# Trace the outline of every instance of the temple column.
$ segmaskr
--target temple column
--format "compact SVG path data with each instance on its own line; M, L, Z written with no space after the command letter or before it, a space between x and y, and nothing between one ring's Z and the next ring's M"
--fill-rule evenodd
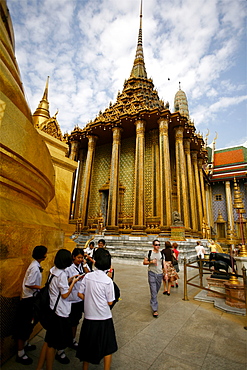
M70 141L70 150L69 159L74 160L76 161L78 156L78 152L79 142L74 140L72 141Z
M78 173L76 177L77 182L76 185L76 190L74 204L74 217L72 218L77 219L81 217L80 213L79 215L80 204L81 206L82 190L83 171L83 163L84 155L84 151L81 149L79 152L79 159L78 157L79 164Z
M160 226L161 232L166 227L170 227L172 223L172 200L171 196L172 192L171 179L170 156L169 143L168 131L169 125L169 119L160 118L158 121L159 127L159 137L160 159L160 218L161 216Z
M211 236L211 227L215 226L214 225L213 217L212 206L212 193L211 188L207 183L206 185L206 199L207 217L208 231L209 229L208 234L209 234L207 238L210 238Z
M145 222L145 202L144 197L145 193L144 184L144 166L145 144L145 126L146 122L142 120L138 120L135 122L136 128L136 140L135 163L135 174L134 197L134 205L132 234L142 235L146 233L144 231L146 227Z
M186 167L184 151L183 142L183 127L179 126L180 127L175 127L175 131L176 165L176 169L177 187L178 207L178 211L184 224L185 228L190 228L189 216L188 201L188 196L186 182Z
M119 191L119 179L120 157L121 135L121 127L115 127L111 130L113 131L113 136L112 153L111 162L110 183L109 188L108 209L106 227L106 234L118 234L118 213Z
M190 139L185 139L184 142L184 147L186 160L187 166L187 175L189 190L189 198L191 222L192 227L193 231L197 231L196 214L196 202L194 185L193 180L193 171L191 158L190 143Z
M79 142L75 140L71 140L70 142L70 146L69 159L76 161L77 161L78 156L78 152ZM75 219L76 217L75 213L75 209L73 201L74 201L73 196L73 190L71 194L70 207L70 213L69 215L70 219ZM72 189L76 189L74 188L77 187L76 181L78 168L77 169L73 174L72 183Z
M160 182L159 161L159 148L158 131L157 129L150 131L152 146L152 155L151 159L152 163L152 205L151 216L154 217L160 217L160 206L161 202L160 197Z
M203 209L201 194L200 184L198 166L197 153L196 151L192 151L191 154L192 158L192 162L194 175L195 185L195 189L196 195L197 205L198 223L198 230L202 230L203 212L202 207Z
M203 162L202 159L198 159L198 166L200 182L201 192L202 201L203 211L203 217L205 222L207 222L207 214L206 203L206 199L204 183L203 173L202 166Z
M82 229L86 230L87 228L88 205L90 190L90 186L92 174L93 165L93 161L95 150L96 143L97 139L97 136L93 135L89 135L87 136L88 140L88 149L86 161L84 174L82 184L82 198L80 210Z
M227 213L228 217L228 221L230 225L231 230L234 230L234 225L233 210L233 206L232 195L231 190L230 181L225 181L225 187L226 197Z

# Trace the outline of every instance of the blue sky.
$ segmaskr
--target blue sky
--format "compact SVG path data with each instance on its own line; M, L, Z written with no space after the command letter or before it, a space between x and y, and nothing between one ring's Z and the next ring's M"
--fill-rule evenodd
M50 111L51 117L59 109L57 118L63 133L72 131L75 126L84 127L88 121L93 120L99 112L109 106L110 101L115 102L118 91L122 91L124 80L129 78L134 60L139 27L140 0L7 0L15 32L16 54L27 99L33 113L42 97L47 76L50 75L49 94ZM247 143L247 87L246 68L247 62L246 39L247 32L246 28L247 2L242 0L143 0L143 43L145 63L148 77L152 77L160 98L170 103L170 110L174 112L174 97L180 82L182 90L186 92L191 119L195 122L196 129L204 135L209 131L208 143L212 142L217 132L218 136L216 143L216 149Z

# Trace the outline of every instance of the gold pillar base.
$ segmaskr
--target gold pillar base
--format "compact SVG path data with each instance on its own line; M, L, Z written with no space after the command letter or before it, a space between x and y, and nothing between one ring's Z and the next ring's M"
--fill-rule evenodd
M247 248L245 244L242 244L239 255L239 257L247 257Z
M111 225L107 225L106 228L105 232L104 230L104 235L119 235L119 227L117 226Z
M237 277L233 274L232 274L228 282L231 284L237 285L241 283L239 282Z
M169 237L171 233L171 231L170 227L164 226L160 226L160 230L159 237Z
M169 227L171 228L171 235L170 240L180 241L184 241L186 240L185 235L185 227L183 226L173 226Z
M144 225L133 225L131 234L134 235L142 236L146 236L148 234L145 232L146 226Z
M89 227L87 226L83 226L85 227L82 227L80 232L78 233L84 235L89 235Z

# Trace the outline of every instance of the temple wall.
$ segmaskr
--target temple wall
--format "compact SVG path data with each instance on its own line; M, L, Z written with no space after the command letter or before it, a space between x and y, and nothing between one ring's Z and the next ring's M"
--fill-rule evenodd
M151 217L154 215L152 214L153 202L155 202L156 201L152 195L152 187L153 185L152 176L154 169L153 170L152 155L152 144L150 132L146 134L145 157L145 169L144 167L145 175L145 217Z
M74 232L75 227L69 223L69 216L70 212L73 181L73 175L78 166L77 162L66 157L68 149L68 145L63 142L40 130L36 130L41 136L47 147L51 156L52 161L55 173L54 175L55 181L55 193L54 197L48 205L46 211L52 218L54 222L64 233L64 247L71 250L75 247L75 244L70 237Z
M121 145L120 170L120 182L125 188L125 192L124 192L122 209L123 213L123 218L132 220L133 216L134 192L134 180L135 146L135 137L132 137L121 141Z
M100 209L100 195L99 191L106 183L110 177L111 153L111 144L106 144L108 145L96 146L95 153L93 169L89 200L88 219L88 224L92 224L94 220L97 216Z

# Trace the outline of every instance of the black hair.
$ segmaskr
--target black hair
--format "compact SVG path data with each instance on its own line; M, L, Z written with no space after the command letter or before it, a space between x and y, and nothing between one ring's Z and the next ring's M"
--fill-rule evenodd
M103 239L99 239L98 241L98 245L101 241L102 242L104 246L105 244L105 240Z
M92 241L89 243L89 246L92 245L94 246L95 243Z
M171 248L171 243L169 241L165 241L165 249Z
M108 250L102 248L98 248L100 249L97 249L94 255L95 263L95 267L100 270L106 270L110 268L111 266L111 256Z
M72 258L78 256L80 253L83 257L84 256L84 252L83 248L76 247L76 249L75 247L72 253Z
M55 266L59 269L64 269L67 267L71 266L72 262L72 257L71 252L65 249L60 249L57 253L55 257L54 262Z
M153 245L157 242L161 243L160 242L158 239L154 239L156 240L153 240Z
M43 246L44 245L40 245L38 246L37 246L33 249L32 256L35 260L42 259L43 259L47 252L47 247Z

